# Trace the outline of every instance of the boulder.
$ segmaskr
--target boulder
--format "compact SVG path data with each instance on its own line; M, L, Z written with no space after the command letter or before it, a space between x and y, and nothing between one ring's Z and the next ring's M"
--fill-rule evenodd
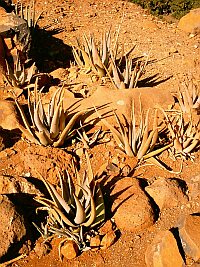
M2 100L0 100L0 127L4 128L2 129L12 130L18 128L18 120L16 108L14 101Z
M35 187L32 183L28 182L27 179L24 178L19 176L18 177L6 176L0 175L0 194L12 194L17 193L32 194L36 195L34 194L40 195L40 191L37 189Z
M6 66L5 55L4 44L3 39L0 35L0 84L3 84L4 80L4 76L6 72L7 68Z
M0 134L0 153L5 147L4 140L2 136Z
M6 195L0 195L0 247L0 258L5 255L10 247L15 243L20 241L26 234L26 230L23 217L17 212L15 207L13 203L10 201Z
M178 224L178 228L179 234L181 241L183 249L186 255L196 261L200 258L200 230L199 232L200 226L200 216L195 214L190 214L192 215L183 216L180 220Z
M143 191L140 186L140 181L129 177L118 180L113 186L114 188L111 193L110 196L112 203L111 211L112 209L114 219L116 224L119 229L128 231L135 232L142 230L154 224L155 218L155 214L149 199Z
M184 262L179 252L179 251L176 240L173 235L170 231L166 230L167 231L160 231L155 237L152 242L147 249L145 253L145 258L146 266L149 267L182 267L184 266Z
M159 105L165 108L174 103L173 97L168 90L161 90L157 88L150 87L129 89L119 90L111 88L107 85L98 87L96 91L89 97L84 99L76 98L70 98L64 95L63 105L65 110L69 107L73 107L75 112L76 111L89 108L98 107L102 107L98 109L100 115L105 115L107 120L111 123L116 125L116 120L111 115L113 114L112 111L115 110L119 116L124 115L128 119L130 119L132 110L132 106L133 100L135 105L135 113L137 117L140 111L140 103L139 99L141 99L142 104L142 108L145 110L149 108L153 108L158 105ZM89 117L89 121L90 120L97 117L96 111Z
M184 192L186 190L186 186L183 181L182 181L178 179L166 179L162 178L164 179L159 179L155 181L150 185L146 187L145 186L145 191L150 195L158 206L160 210L164 208L172 208L181 204L187 203L188 199Z
M4 37L7 37L14 33L19 33L19 40L22 40L26 35L30 34L27 24L27 23L24 19L20 18L13 13L7 13L1 6L0 11L1 20L0 23L0 35Z
M38 172L45 178L50 182L56 185L59 181L58 171L56 170L56 166L57 167L61 170L69 169L73 156L61 149L57 148L49 147L45 147L34 145L32 145L23 151L20 155L20 157L24 164L24 168L25 172L30 172L33 177L36 177L41 178L38 176Z
M199 8L191 10L191 11L187 14L181 18L178 24L178 28L179 28L185 32L188 33L196 34L200 34L200 8Z

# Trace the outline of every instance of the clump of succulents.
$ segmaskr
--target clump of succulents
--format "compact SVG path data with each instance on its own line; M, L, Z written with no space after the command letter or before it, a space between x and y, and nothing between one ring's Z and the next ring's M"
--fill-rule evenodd
M184 119L183 113L178 112L178 111L173 114L168 115L163 109L162 111L165 117L165 123L167 128L169 132L169 138L173 143L173 148L175 156L182 156L185 158L190 158L193 151L199 147L200 141L200 123L199 119L195 122L193 118L191 113L190 116L189 120Z
M31 29L35 29L37 25L39 19L42 13L42 12L38 15L36 17L35 6L35 0L34 0L29 4L31 5L25 5L25 7L22 3L18 3L18 2L14 5L15 9L15 14L19 17L27 21L28 27Z
M113 135L119 149L123 151L126 154L131 157L136 157L139 161L143 160L147 160L159 166L161 165L158 162L155 157L162 152L172 146L171 143L164 146L159 145L159 132L158 119L157 108L153 116L153 122L151 127L150 120L150 110L147 110L145 119L143 113L141 110L140 119L137 126L136 123L136 119L134 107L134 102L132 108L131 119L129 123L123 115L124 122L123 123L115 113L115 115L118 125L118 129L103 119L104 122L108 127Z
M107 76L106 75L106 68L109 69L110 59L110 40L111 36L110 35L110 30L108 33L104 33L102 37L101 42L99 46L96 45L95 40L93 34L88 37L84 34L83 38L84 42L83 46L77 38L77 46L73 46L73 52L74 58L78 66L85 69L87 73L88 72L92 70L93 71L101 77Z
M26 68L25 69L25 65L22 63L21 62L20 57L18 51L17 52L15 56L13 56L13 63L8 63L8 61L6 61L7 69L7 71L5 75L4 74L5 79L10 86L18 88L25 89L29 88L34 87L34 84L32 84L32 80L37 73L37 69L34 62L30 67Z
M138 81L139 79L143 74L144 73L148 60L139 62L138 60L133 68L133 60L126 57L125 60L125 67L122 72L113 59L112 62L112 67L113 79L115 86L119 89L129 89L137 87Z
M199 91L197 87L192 81L187 81L189 82L184 83L184 87L183 89L179 89L178 92L175 97L177 98L179 106L182 112L184 113L191 114L195 109L197 112L197 114L200 107L200 96Z
M34 199L43 206L36 209L39 210L46 210L48 214L46 225L40 231L44 234L49 235L54 234L74 240L78 245L80 250L86 249L87 245L87 233L96 226L101 224L105 219L105 209L103 197L99 184L95 180L91 167L89 162L88 171L84 173L83 177L80 177L76 168L74 174L76 180L74 183L68 171L64 171L62 175L59 172L60 182L60 188L56 188L49 182L42 177L41 177L49 193L50 197L42 196L38 196Z
M130 53L131 53L135 46L126 53L125 54L119 53L118 44L118 35L113 45L111 45L111 35L110 30L108 33L104 33L101 40L99 45L96 44L93 34L88 37L85 34L83 38L84 41L82 45L78 39L77 41L77 45L72 47L75 61L79 67L85 69L87 73L91 71L95 73L100 77L104 77L108 75L112 82L116 88L121 89L135 88L137 85L139 79L143 74L148 61L137 61L135 65L133 65L133 59L129 58ZM125 67L121 66L123 61L125 61Z
M77 130L74 127L75 123L85 115L89 111L83 110L79 111L75 114L71 114L68 110L64 112L63 105L63 97L64 91L63 87L57 89L49 102L48 107L48 112L46 113L44 109L41 98L41 92L38 92L37 87L37 80L36 80L33 99L31 102L31 96L29 91L28 102L28 107L30 120L30 124L22 108L16 99L16 104L20 112L21 116L24 126L20 124L19 125L20 130L22 131L26 139L33 143L42 145L46 146L51 145L55 147L62 146L66 140L73 137Z

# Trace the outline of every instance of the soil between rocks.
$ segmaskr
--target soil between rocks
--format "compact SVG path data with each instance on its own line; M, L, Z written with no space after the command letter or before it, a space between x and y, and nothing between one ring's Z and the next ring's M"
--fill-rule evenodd
M200 85L200 36L191 37L177 29L177 22L169 24L150 15L139 7L127 1L113 0L102 1L96 0L87 0L53 1L47 0L43 1L36 1L36 9L38 13L43 11L39 24L41 31L41 38L38 42L38 50L39 66L42 71L51 71L60 68L68 68L70 56L69 46L76 43L76 37L80 38L85 34L94 33L95 37L99 38L104 30L109 30L110 26L113 31L117 30L121 22L119 43L124 45L127 52L135 43L136 47L133 52L133 56L138 57L150 53L151 64L147 66L146 72L139 84L143 87L155 87L157 93L161 91L167 91L171 100L171 93L176 91L187 76L192 76L196 84ZM26 266L30 267L69 266L122 266L145 267L145 251L158 231L174 228L181 215L200 212L200 201L198 191L188 202L174 207L161 210L157 221L151 226L136 233L121 230L117 240L110 248L96 252L90 251L82 253L79 257L73 260L60 262L58 255L58 245L61 239L55 238L51 243L52 248L49 253L39 259L33 250L26 258L11 265L21 267ZM56 185L57 180L54 174L55 166L54 160L59 159L59 167L66 167L67 163L63 154L73 150L73 146L58 154L49 148L49 156L41 146L34 150L34 145L27 144L22 140L16 140L15 144L0 152L0 175L24 175L30 172L33 176L35 171L31 169L31 155L37 155L33 162L34 168L47 169L48 174L53 176L47 178ZM155 180L161 178L179 178L190 184L193 177L198 176L200 171L199 162L200 151L196 151L194 162L184 161L182 173L174 174L164 171L153 166L145 166L135 170L132 176L142 178L150 184ZM120 159L118 163L120 164L124 156L112 145L104 143L93 147L89 152L94 173L96 173L102 165L113 160ZM71 87L75 81L78 83L82 82L89 91L94 92L99 85L99 81L92 83L90 78L84 77L84 80L71 80ZM181 160L173 161L164 153L163 160L174 170L179 171ZM37 160L42 157L46 158L49 164L43 167ZM81 173L86 167L86 163L83 158L80 163ZM62 79L69 85L70 81L65 75ZM0 92L0 98L4 99L6 94ZM149 99L144 97L143 101L148 103ZM131 161L125 157L125 161ZM25 101L22 96L21 101Z

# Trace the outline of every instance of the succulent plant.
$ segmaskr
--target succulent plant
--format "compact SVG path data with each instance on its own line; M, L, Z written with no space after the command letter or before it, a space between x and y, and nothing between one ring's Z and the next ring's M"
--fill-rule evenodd
M131 119L129 123L124 115L123 118L126 123L122 123L116 113L115 114L116 119L119 127L119 130L113 126L104 119L102 119L105 124L110 130L120 150L121 150L126 154L131 157L137 157L138 161L144 160L148 160L148 161L161 167L160 163L156 160L155 156L172 146L172 143L171 143L159 148L155 148L160 146L158 138L159 133L158 126L158 121L157 108L154 113L152 127L150 127L149 116L150 110L147 110L145 119L142 111L141 110L139 125L136 125L136 120L134 106L133 102L132 108Z
M177 99L181 110L184 114L185 113L191 114L192 111L197 110L197 113L200 108L200 96L199 91L195 85L191 81L189 82L184 84L184 90L178 90L178 94L176 96Z
M36 18L35 5L35 0L32 0L32 4L31 2L30 5L27 5L25 6L21 3L17 2L15 5L15 14L19 17L27 21L28 26L31 30L32 29L36 28L36 26L40 17L42 13L42 11Z
M78 244L80 250L86 249L86 233L90 230L103 222L105 218L105 209L103 197L99 184L95 180L90 163L89 164L87 174L86 171L81 179L76 168L74 174L76 181L74 184L71 177L67 169L62 176L59 172L60 182L60 188L56 189L53 185L42 177L41 177L50 195L51 199L42 196L38 196L34 199L43 206L36 210L46 210L48 213L47 223L45 227L47 234L55 234L72 239Z
M178 113L169 115L163 110L162 111L165 117L165 120L166 126L169 131L170 138L173 143L173 147L175 156L181 155L185 158L191 157L191 152L193 152L199 146L200 142L200 120L198 119L196 123L193 120L192 115L190 115L190 119L187 123L182 113Z
M6 61L7 68L7 72L4 76L5 80L7 81L10 86L24 89L34 87L34 84L31 83L32 78L36 75L37 71L37 69L35 65L35 63L33 63L31 67L27 68L25 68L24 64L22 64L20 59L18 51L17 50L16 56L13 57L13 67L10 66L12 65L7 62L9 61Z
M85 129L83 127L81 121L80 124L80 130L77 130L77 132L79 136L79 137L76 138L80 141L81 141L85 149L89 149L89 148L94 146L95 142L96 144L102 136L101 135L101 129L96 130L93 134L89 136L85 131Z
M133 60L128 58L135 46L133 46L125 55L122 50L120 54L118 51L118 33L114 45L111 46L111 35L110 30L108 33L104 33L101 41L99 46L96 45L95 40L92 34L89 38L84 34L84 45L81 45L79 40L77 40L77 46L73 46L73 52L75 60L78 66L85 69L86 72L93 71L101 77L108 75L114 85L119 89L132 88L136 87L139 79L144 72L145 68L147 64L148 60L143 62L137 61L133 68ZM125 68L121 72L122 63L125 59Z
M115 86L119 89L128 89L135 88L137 85L139 79L142 75L144 72L148 61L140 62L138 60L134 68L133 67L133 63L132 59L128 59L126 56L125 61L125 68L123 72L121 72L119 67L117 67L116 63L113 59L111 65L112 67L113 79Z
M46 114L42 103L41 96L41 92L37 92L37 79L36 81L34 91L34 99L32 102L30 99L30 92L29 90L28 103L29 114L31 121L31 126L22 108L16 99L15 100L25 127L19 124L20 129L28 140L36 144L40 144L46 146L51 145L55 147L61 146L64 144L65 140L70 138L76 133L76 129L74 129L74 125L82 116L86 114L89 110L83 110L78 112L73 115L68 111L64 112L63 107L63 95L64 93L63 88L58 88L52 97L48 105L48 113Z
M110 59L110 30L108 33L104 33L102 37L100 46L98 48L97 46L93 35L90 35L89 38L84 34L84 45L81 45L79 40L77 38L77 46L72 46L73 50L74 58L78 66L85 69L87 73L88 72L92 70L101 77L107 76L106 75L106 71L105 67L109 69Z

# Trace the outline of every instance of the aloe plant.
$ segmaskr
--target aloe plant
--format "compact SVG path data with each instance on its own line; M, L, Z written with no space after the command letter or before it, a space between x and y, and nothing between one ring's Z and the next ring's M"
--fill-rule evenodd
M68 110L64 112L63 105L63 95L64 93L63 88L58 88L52 97L48 105L48 111L46 114L42 102L41 97L41 93L37 89L37 78L34 89L34 98L31 102L30 92L29 90L28 102L29 116L31 120L31 125L29 122L22 108L16 99L15 101L21 115L24 126L20 124L18 126L23 133L26 138L31 142L36 144L40 144L46 146L51 145L55 147L61 146L64 144L65 140L70 138L76 133L76 129L73 128L75 124L82 116L88 112L88 110L82 110L73 115L72 116Z
M92 70L101 77L107 76L106 75L106 69L104 68L109 68L110 60L110 30L108 33L104 33L102 37L100 46L97 46L93 35L90 35L89 38L84 34L83 39L84 39L84 43L82 46L77 38L77 46L72 46L73 50L74 58L78 66L85 69L87 73L88 72Z
M137 86L139 78L143 75L144 72L148 61L140 62L138 60L134 68L133 67L132 59L128 59L126 56L125 60L126 64L125 63L125 68L122 73L114 60L113 59L111 65L112 67L113 79L115 86L119 89L129 89L134 88Z
M35 63L33 63L31 67L27 68L25 68L24 64L21 63L20 57L18 51L15 57L13 57L13 68L6 60L7 71L5 75L4 76L5 80L7 81L10 86L20 88L26 89L29 88L34 87L34 86L31 82L34 77L37 73L37 69L35 65Z
M35 5L35 0L31 0L33 1L28 5L24 6L22 3L18 3L18 1L15 5L15 14L19 17L27 21L28 27L31 29L35 29L37 25L39 19L42 13L41 11L37 17L36 18Z
M180 90L179 88L178 93L176 96L177 99L181 110L183 113L187 113L190 114L193 110L197 110L198 111L200 107L200 96L199 91L195 85L191 82L188 82L188 85L187 83L183 84L185 85L184 87L185 89Z
M48 213L47 223L45 227L47 235L53 234L52 233L72 239L78 244L80 250L86 249L86 233L93 228L102 223L105 219L105 209L103 197L99 184L95 180L89 160L88 172L86 174L86 171L81 179L76 168L74 174L77 182L73 183L72 179L67 169L63 174L59 173L60 181L60 187L56 190L54 186L40 175L50 195L50 199L44 196L38 196L34 199L43 206L36 209L39 210L46 210Z
M165 117L165 122L166 126L169 131L169 135L172 142L175 156L179 156L179 155L185 158L191 157L191 153L197 148L199 147L200 141L200 122L199 118L196 124L193 120L192 116L191 114L188 122L186 122L182 113L176 113L174 116L173 114L169 115L162 109L161 109Z
M155 157L156 156L173 145L172 143L171 143L159 148L155 148L160 146L158 137L159 133L158 126L158 121L157 108L154 113L152 127L150 127L150 122L149 114L150 110L147 111L145 119L141 110L140 118L138 127L136 124L136 119L134 107L134 101L132 107L131 119L129 123L124 115L123 117L125 122L126 123L122 123L116 113L114 114L118 123L119 129L116 128L109 123L104 119L102 119L104 123L110 130L120 150L121 150L126 154L131 157L137 157L138 161L146 160L160 167L162 167Z

